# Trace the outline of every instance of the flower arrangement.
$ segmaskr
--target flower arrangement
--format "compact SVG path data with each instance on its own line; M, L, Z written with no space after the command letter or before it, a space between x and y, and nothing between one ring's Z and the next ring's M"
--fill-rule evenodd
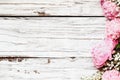
M82 80L120 80L120 17L119 19L120 15L120 0L101 0L101 6L103 10L104 14L107 19L106 26L105 35L105 39L100 43L95 46L92 50L92 56L93 62L95 66L98 70L98 72L92 76L88 78L82 78Z

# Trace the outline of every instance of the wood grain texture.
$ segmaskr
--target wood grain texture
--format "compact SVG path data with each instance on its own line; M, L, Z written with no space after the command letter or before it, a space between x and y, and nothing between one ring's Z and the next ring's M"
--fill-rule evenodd
M103 18L94 18L96 17L90 18L67 18L63 17L59 18L53 17L47 17L41 18L43 17L35 18L36 17L32 18L10 18L4 17L6 18L0 18L0 42L0 56L10 56L14 55L18 56L22 56L41 57L89 57L91 56L90 52L92 45L102 40L104 36L104 31L105 19Z
M102 16L103 14L101 9L100 6L99 0L58 0L60 1L56 0L0 0L0 16Z
M8 17L0 17L0 80L79 80L83 76L87 76L91 75L96 72L96 70L93 65L90 52L93 45L100 41L104 38L104 33L105 19L102 17L91 17L94 16L103 16L102 11L100 7L99 0L0 0L0 16L92 16L90 17ZM29 58L22 58L24 57L31 57ZM40 57L38 58L32 58L34 57Z
M15 62L1 61L0 64L0 79L3 80L9 79L10 80L24 80L22 79L27 80L81 80L80 78L84 76L88 76L96 72L96 69L94 69L92 62L90 58L77 58L73 59L69 58L53 59L48 58L38 58L39 59L35 58L37 59L27 59L27 60L25 59L21 62ZM49 59L50 62L48 64L48 59Z

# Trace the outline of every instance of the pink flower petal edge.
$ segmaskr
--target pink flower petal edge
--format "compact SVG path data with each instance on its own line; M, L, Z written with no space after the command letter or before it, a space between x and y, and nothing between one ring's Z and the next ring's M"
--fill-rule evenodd
M111 71L106 71L102 76L102 80L120 80L120 72L115 70L109 70Z
M114 48L118 43L118 41L114 41L110 39L106 39L101 43L97 44L92 50L92 54L93 62L96 68L99 68L103 66L108 59L111 59L112 53Z

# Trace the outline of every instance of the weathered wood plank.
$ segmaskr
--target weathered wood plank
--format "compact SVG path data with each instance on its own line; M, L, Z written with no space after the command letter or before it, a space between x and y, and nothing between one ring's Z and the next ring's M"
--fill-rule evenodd
M96 70L93 66L93 64L91 58L77 58L73 59L69 58L57 59L41 58L36 59L38 58L34 59L27 59L26 61L26 59L21 62L15 62L1 61L0 64L0 79L3 80L9 79L10 80L39 80L37 79L42 80L80 80L81 77L86 76L92 75L92 74L96 72Z
M101 11L99 0L58 0L60 1L56 0L0 0L0 16L101 16L103 15L102 13L102 9Z
M89 55L92 46L99 41L104 38L104 29L105 19L103 18L94 18L96 17L90 18L63 18L65 17L60 18L52 17L54 18L49 17L43 18L10 18L4 17L6 18L0 18L0 56L10 56L14 55L19 56L24 56L43 57L70 57L75 56L79 57L81 56L85 57L90 57L90 53Z

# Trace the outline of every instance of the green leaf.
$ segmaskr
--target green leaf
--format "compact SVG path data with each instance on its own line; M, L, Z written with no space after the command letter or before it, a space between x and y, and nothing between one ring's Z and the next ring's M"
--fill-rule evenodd
M118 43L116 47L116 49L120 49L120 43Z

